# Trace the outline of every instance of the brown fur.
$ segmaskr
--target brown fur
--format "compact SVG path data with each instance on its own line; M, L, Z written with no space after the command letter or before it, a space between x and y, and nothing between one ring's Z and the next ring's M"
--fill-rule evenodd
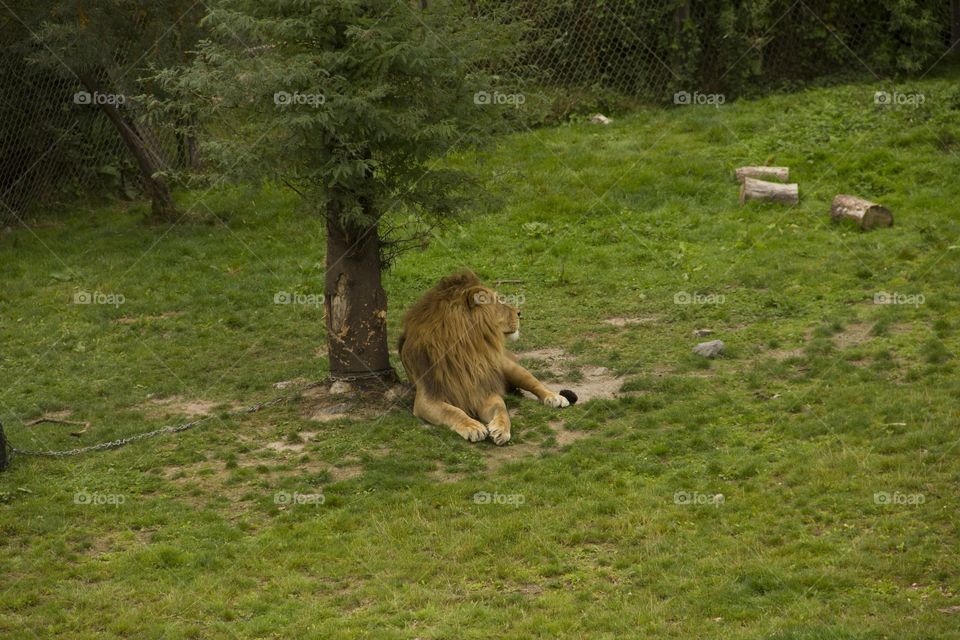
M400 357L408 376L416 386L415 414L435 424L445 424L472 441L484 438L489 432L500 445L510 439L510 423L502 397L508 384L532 391L543 402L552 406L566 406L566 401L547 389L515 361L515 357L505 349L505 337L519 330L519 311L500 302L496 293L484 285L474 273L467 271L443 279L423 296L405 315L399 346Z
M473 415L479 411L482 400L492 393L503 394L505 386L501 364L505 337L501 323L509 309L498 303L482 303L496 300L496 293L483 285L474 273L468 271L443 279L411 308L404 317L404 332L401 338L400 356L408 376L432 398L454 405Z

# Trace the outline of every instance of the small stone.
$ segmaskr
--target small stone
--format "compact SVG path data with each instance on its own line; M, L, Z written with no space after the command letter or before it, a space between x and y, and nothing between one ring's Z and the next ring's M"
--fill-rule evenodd
M709 336L713 334L713 330L706 328L701 328L699 329L695 329L693 332L694 337L704 337Z
M347 394L353 392L353 386L348 382L341 380L336 380L331 386L328 393L335 394Z
M597 113L590 118L590 122L593 124L599 124L608 125L613 121L611 119L603 115L604 114Z
M724 343L720 340L715 340L707 342L701 343L693 348L694 353L709 358L713 358L722 353L725 347Z

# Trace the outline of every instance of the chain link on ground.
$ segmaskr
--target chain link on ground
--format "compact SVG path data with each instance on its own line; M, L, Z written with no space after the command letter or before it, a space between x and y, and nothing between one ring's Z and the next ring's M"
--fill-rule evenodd
M220 419L221 415L211 415L178 425L172 425L110 441L71 449L53 451L33 450L23 449L9 445L12 454L21 456L59 458L74 456L96 451L100 451L118 448L134 442L165 434L171 434L186 431L211 420ZM312 382L301 386L291 393L285 394L240 410L227 413L225 417L230 417L258 412L264 408L276 405L296 397L305 390L326 384L331 380Z

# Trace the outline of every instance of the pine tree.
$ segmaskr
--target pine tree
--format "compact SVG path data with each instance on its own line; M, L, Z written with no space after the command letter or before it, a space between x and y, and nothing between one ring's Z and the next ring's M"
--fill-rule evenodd
M191 66L160 75L181 98L197 101L209 126L203 157L215 161L218 174L238 179L270 179L289 186L301 195L307 210L326 219L325 305L330 375L335 379L394 380L389 361L386 325L387 298L380 279L389 257L413 238L385 237L384 220L400 212L424 221L421 230L433 220L455 214L461 207L469 176L437 164L449 151L484 142L510 111L509 101L492 99L503 80L489 72L515 51L519 23L493 15L479 16L475 7L456 1L426 3L391 0L271 0L223 0L204 21L210 35Z

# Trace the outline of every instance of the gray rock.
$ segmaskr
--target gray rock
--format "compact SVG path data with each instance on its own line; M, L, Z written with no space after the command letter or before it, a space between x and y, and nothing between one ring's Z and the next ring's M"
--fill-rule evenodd
M706 328L701 328L699 329L695 329L693 332L694 337L704 337L709 336L713 334L713 330Z
M693 349L694 353L708 358L712 358L722 353L725 347L724 343L720 339L697 344Z

